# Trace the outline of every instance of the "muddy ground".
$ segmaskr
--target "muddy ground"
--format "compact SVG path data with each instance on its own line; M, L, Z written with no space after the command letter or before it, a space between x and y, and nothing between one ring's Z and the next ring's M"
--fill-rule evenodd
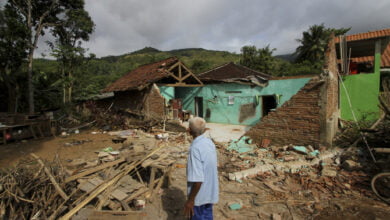
M373 194L365 195L354 192L352 193L347 192L338 194L337 198L324 196L319 199L315 200L310 196L308 190L304 191L300 190L276 191L266 186L261 178L248 179L241 182L230 181L222 169L220 169L220 202L214 206L214 213L215 219L344 219L390 219L390 206L376 199ZM52 160L57 154L65 164L80 158L87 160L96 158L95 152L107 147L112 147L115 151L123 145L113 143L111 135L99 133L91 135L91 130L63 137L54 137L35 140L31 140L5 145L0 145L0 167L4 168L15 165L18 161L30 153L34 153L47 160ZM186 197L186 184L185 169L178 165L173 174L173 183L167 188L163 188L145 207L146 219L183 219L182 210ZM154 137L148 137L141 140L135 137L133 142L153 143ZM230 210L228 205L232 203L238 203L243 206L238 210ZM222 151L219 155L219 161L230 161ZM178 160L177 164L185 164L186 160L184 156ZM188 149L189 141L182 146L183 153Z

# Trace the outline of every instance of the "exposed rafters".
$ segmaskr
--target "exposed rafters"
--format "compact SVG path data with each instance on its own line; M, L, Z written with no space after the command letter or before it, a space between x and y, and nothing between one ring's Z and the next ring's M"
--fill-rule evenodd
M178 62L171 66L167 71L170 76L177 81L176 83L160 84L160 85L176 87L196 87L203 86L203 84L201 80L199 80L197 76L190 70L180 61L178 61ZM196 82L197 83L192 82L188 82L188 78L189 80L191 76Z

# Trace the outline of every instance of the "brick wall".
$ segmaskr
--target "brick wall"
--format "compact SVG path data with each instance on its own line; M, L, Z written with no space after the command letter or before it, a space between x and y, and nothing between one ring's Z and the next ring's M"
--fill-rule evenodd
M300 145L307 145L318 146L320 143L320 135L321 105L320 100L324 82L317 77L311 80L295 95L274 112L270 113L266 116L257 124L248 131L246 135L251 137L255 143L260 144L264 138L270 139L272 144L279 145L285 145L289 144Z
M160 93L159 89L154 83L149 90L149 91L146 98L145 105L145 112L147 113L148 117L160 119L164 118L165 110L165 100L164 98Z
M120 92L115 92L114 101L114 108L119 109L124 109L130 112L140 115L146 116L146 118L162 119L164 116L165 106L165 101L158 88L155 84L140 91L135 90Z

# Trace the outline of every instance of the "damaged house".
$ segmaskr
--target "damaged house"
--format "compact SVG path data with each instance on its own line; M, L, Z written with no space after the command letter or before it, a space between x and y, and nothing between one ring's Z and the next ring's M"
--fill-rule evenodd
M175 87L198 87L204 85L186 66L175 57L171 57L154 63L141 66L125 75L104 89L103 92L114 92L113 103L113 107L118 109L123 109L129 113L147 118L162 119L166 116L166 111L167 99L162 96L160 92L160 89L166 97L173 97L172 95Z

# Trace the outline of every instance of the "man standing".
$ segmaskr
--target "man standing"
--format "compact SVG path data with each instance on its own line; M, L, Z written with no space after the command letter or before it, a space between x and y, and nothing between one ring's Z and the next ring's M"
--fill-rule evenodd
M189 150L187 165L187 188L188 198L185 204L184 211L185 216L193 220L204 219L213 219L212 205L218 202L218 197L219 191L218 184L217 155L214 143L208 138L203 135L206 124L205 120L199 117L194 118L189 120L189 132L193 138L193 140Z

